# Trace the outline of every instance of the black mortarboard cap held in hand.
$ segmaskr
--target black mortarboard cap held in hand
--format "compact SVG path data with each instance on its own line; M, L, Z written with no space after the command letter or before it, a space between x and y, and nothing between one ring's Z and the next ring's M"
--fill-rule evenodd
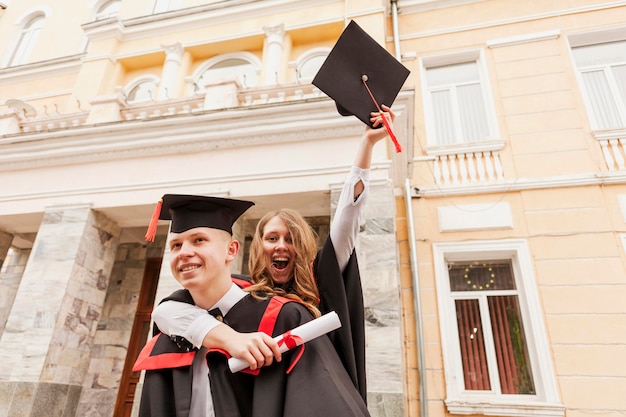
M205 196L174 194L165 194L157 204L154 210L146 236L146 241L154 241L158 220L171 220L170 232L181 233L187 230L198 227L205 227L223 230L232 234L232 226L241 215L255 203L242 200Z
M383 47L370 36L356 23L356 22L351 21L344 30L314 78L312 83L334 100L339 113L344 116L354 115L368 126L373 127L370 117L372 112L381 112L380 105L384 104L391 107L408 76L410 71ZM386 129L396 144L396 150L399 146L383 114Z

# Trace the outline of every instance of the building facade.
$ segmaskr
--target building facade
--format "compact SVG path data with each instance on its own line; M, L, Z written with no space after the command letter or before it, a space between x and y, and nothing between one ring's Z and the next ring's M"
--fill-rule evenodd
M135 416L142 375L129 369L149 334L151 307L178 286L168 268L167 224L161 225L154 244L143 239L155 203L165 193L203 194L254 200L256 204L237 225L235 233L246 249L257 220L268 210L287 206L299 210L323 237L327 234L334 207L364 127L356 118L339 116L333 102L310 83L346 24L353 19L412 71L393 107L398 115L393 128L404 150L397 154L391 144L377 144L373 158L370 195L357 244L366 307L368 404L372 416L440 417L459 414L507 416L617 416L626 413L626 306L626 157L623 146L626 116L626 1L590 0L227 0L64 0L3 0L0 7L0 319L0 416ZM248 271L243 255L233 272Z

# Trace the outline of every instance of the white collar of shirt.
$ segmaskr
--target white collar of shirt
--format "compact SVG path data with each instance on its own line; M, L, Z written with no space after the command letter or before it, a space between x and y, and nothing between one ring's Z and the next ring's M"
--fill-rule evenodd
M231 308L244 297L245 297L247 293L234 283L232 283L231 288L227 292L212 308L219 308L223 316L227 315Z

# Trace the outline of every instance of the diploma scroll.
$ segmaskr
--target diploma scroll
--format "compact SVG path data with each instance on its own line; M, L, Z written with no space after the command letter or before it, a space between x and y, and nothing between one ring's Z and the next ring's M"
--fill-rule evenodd
M341 327L341 323L336 313L333 311L295 328L290 331L291 336L301 339L301 342L297 343L296 347L302 344L312 340L329 332ZM228 361L230 370L234 373L242 370L248 368L248 362L231 356ZM281 343L281 340L285 337L285 333L274 338L275 342L279 343L281 353L286 352L289 348L286 343Z

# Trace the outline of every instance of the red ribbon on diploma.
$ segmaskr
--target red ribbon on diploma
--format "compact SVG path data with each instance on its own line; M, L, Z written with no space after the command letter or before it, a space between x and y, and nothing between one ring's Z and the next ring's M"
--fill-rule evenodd
M304 342L301 337L292 334L290 330L283 334L283 338L277 343L281 347L284 343L288 348L290 350L296 347L300 344L301 348L292 363L287 370L286 373L289 374L301 357L304 351L305 347Z

